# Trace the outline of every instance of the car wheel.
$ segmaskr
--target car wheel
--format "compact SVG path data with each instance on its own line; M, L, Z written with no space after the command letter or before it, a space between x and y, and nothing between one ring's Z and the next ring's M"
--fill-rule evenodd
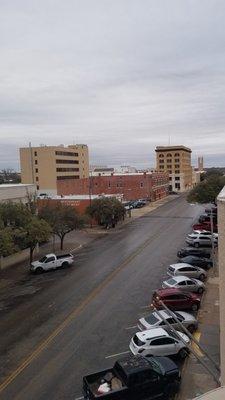
M198 306L197 304L193 304L191 308L193 312L194 311L197 311L199 307Z
M192 325L188 326L188 331L191 333L193 333L196 329L195 325L191 324Z
M200 246L198 242L195 242L194 245L195 248L198 248Z
M203 281L206 279L206 276L202 273L199 277L200 280Z
M67 262L63 262L62 264L62 268L64 268L69 267L69 263Z
M204 290L201 286L199 289L198 287L198 293L201 294L202 294Z
M178 354L181 359L185 359L187 357L188 353L188 352L187 348L182 348L179 352Z
M43 273L43 271L44 271L42 267L39 267L34 271L38 274Z

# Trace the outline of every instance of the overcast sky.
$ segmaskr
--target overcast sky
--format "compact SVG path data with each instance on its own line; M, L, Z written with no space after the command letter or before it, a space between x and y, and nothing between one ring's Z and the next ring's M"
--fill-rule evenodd
M194 164L198 155L204 155L206 165L225 166L225 0L27 0L0 0L0 168L9 167L19 168L18 147L28 145L53 144L88 143L91 163L114 165L128 164L143 167L154 166L154 147L158 145L183 144L192 147Z

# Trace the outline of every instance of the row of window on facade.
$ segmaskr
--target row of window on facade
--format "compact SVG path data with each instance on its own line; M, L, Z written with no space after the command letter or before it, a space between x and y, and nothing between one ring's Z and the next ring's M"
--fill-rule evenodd
M67 156L78 157L78 153L72 152L59 151L55 151L55 155ZM37 157L37 151L34 151L34 156Z
M171 158L174 156L170 153L167 153L166 157L169 158L170 157ZM180 157L180 153L176 153L175 152L174 157ZM159 158L164 158L164 154L159 154Z

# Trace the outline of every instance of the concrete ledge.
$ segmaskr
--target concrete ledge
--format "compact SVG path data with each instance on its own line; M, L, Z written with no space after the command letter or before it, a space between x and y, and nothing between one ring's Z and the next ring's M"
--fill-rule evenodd
M30 255L30 250L29 248L13 254L7 257L0 257L0 270L2 270L15 265L19 263L29 259ZM34 251L34 255L39 253L39 251L37 247Z

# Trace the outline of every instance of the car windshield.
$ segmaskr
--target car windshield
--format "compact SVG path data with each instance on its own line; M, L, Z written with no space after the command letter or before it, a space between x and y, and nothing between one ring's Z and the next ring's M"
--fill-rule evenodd
M162 368L160 364L156 361L157 360L151 357L150 362L153 368L153 370L159 373L163 372L162 371Z
M159 318L158 318L153 314L150 315L146 317L145 316L145 321L149 323L151 325L152 325L156 324L159 320Z
M133 338L134 343L139 347L144 345L146 343L142 341L141 341L136 334Z
M182 315L177 312L173 312L178 319L184 321L182 320L186 320L185 319Z
M170 285L174 285L177 284L176 279L175 281L172 277L172 279L170 279L166 282Z
M39 262L44 263L47 259L47 257L46 256L42 257L39 261Z

